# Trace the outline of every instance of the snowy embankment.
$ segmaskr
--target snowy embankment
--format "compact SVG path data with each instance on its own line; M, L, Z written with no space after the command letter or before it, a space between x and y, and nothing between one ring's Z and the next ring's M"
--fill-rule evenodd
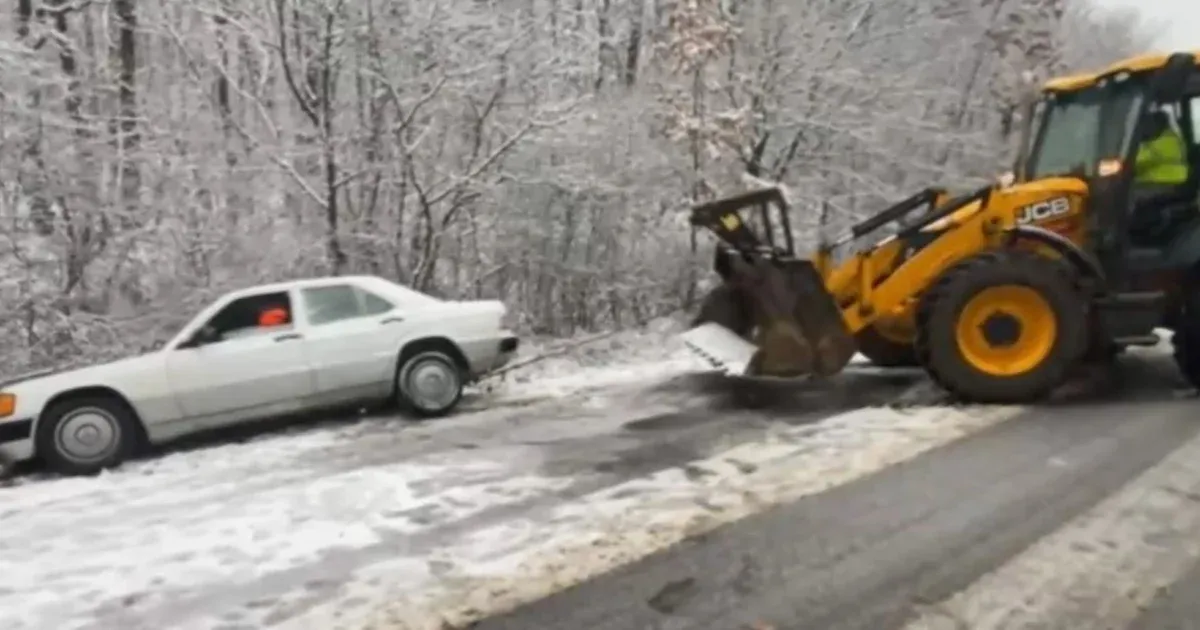
M0 621L10 630L258 627L335 628L442 628L444 621L465 621L547 594L732 519L860 477L1015 415L1016 408L868 408L804 426L765 414L712 411L703 390L654 387L704 368L675 341L667 322L644 331L622 334L516 372L471 403L481 410L426 424L381 417L296 430L250 441L180 452L128 465L97 478L33 480L0 491ZM671 415L682 421L654 431L633 431L631 425ZM917 401L928 387L919 383L905 397Z

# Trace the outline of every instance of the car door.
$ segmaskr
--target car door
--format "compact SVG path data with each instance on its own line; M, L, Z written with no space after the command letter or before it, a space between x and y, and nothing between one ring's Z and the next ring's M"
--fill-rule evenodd
M290 321L265 325L255 316L282 310L292 314L293 293L276 291L239 297L220 310L205 325L210 329L212 338L201 344L188 344L171 350L166 362L167 375L177 401L185 415L195 420L204 428L254 418L294 412L310 402L315 392L313 372L307 362L303 342L303 331L298 322Z
M304 344L308 360L314 370L317 394L324 400L332 401L387 396L391 391L392 374L390 370L398 348L396 344L406 324L392 302L352 282L301 289L300 296L307 332Z

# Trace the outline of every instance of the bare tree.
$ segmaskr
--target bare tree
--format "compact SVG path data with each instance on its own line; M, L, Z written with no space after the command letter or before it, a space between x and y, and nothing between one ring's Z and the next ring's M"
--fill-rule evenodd
M529 330L550 335L633 324L687 306L706 279L707 248L684 221L687 204L736 187L743 172L786 181L797 197L802 243L828 224L846 223L921 185L966 183L993 175L1009 151L1002 138L1020 76L1098 65L1146 45L1144 29L1127 16L1091 12L1054 0L598 0L588 3L571 0L272 0L268 2L129 0L93 3L64 0L19 0L0 24L0 319L8 370L118 354L154 343L213 294L248 284L304 275L359 272L380 274L446 297L500 297L521 313Z

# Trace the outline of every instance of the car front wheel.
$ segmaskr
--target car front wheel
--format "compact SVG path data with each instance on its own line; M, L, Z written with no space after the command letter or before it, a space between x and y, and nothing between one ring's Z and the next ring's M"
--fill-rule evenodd
M421 417L436 417L445 415L452 411L461 400L464 385L462 372L452 357L441 351L430 350L418 353L404 360L397 373L397 391L399 400L405 409Z
M89 475L119 465L132 455L137 443L137 421L124 402L108 397L85 397L63 401L50 406L39 420L36 436L36 451L48 467L56 472L69 475Z

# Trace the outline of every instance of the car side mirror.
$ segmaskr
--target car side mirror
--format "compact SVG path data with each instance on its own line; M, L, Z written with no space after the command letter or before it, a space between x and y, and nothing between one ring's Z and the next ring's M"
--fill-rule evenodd
M210 344L219 341L219 336L215 328L209 325L205 325L194 332L185 345L185 347L190 348L198 347Z

